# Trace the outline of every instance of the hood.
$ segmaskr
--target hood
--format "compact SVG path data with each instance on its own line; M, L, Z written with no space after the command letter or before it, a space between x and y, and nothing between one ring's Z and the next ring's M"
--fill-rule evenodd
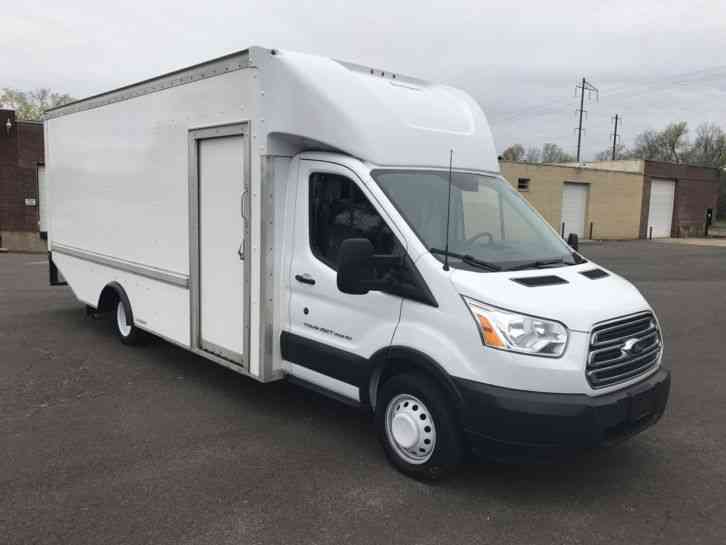
M504 309L563 322L569 329L588 332L595 323L651 309L639 291L627 280L589 261L580 265L521 271L506 271L491 273L460 270L454 270L451 277L453 284L462 295ZM555 276L566 282L549 285L524 286L515 279ZM592 279L579 273L593 269L601 269L609 274L605 277Z

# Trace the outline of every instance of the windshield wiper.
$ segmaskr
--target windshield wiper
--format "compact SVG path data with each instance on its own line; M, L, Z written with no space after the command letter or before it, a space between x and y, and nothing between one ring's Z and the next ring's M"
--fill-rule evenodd
M459 254L454 252L433 248L429 249L432 254L445 255L459 259L469 265L493 271L498 271L503 270L501 266L481 260L480 260L468 254Z
M554 258L556 259L544 260L536 260L512 267L506 269L512 271L517 270L521 270L533 268L546 268L555 265L565 264L565 263L563 258Z

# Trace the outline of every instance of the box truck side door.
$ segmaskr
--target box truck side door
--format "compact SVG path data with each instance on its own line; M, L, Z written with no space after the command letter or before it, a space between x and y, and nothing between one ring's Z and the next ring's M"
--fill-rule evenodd
M240 196L248 192L247 170L247 136L242 127L229 126L221 129L205 129L192 132L193 167L198 176L197 187L192 188L198 210L197 233L191 233L198 244L197 258L192 257L192 275L197 289L193 297L197 298L194 339L199 348L216 356L244 366L247 360L246 347L249 310L247 303L248 272L247 231L241 208Z
M364 295L351 295L340 292L337 287L337 253L342 241L349 238L369 238L378 254L404 253L405 249L398 237L376 207L372 198L355 174L346 168L330 163L302 160L296 198L294 242L289 282L290 287L289 330L284 332L282 340L283 358L291 363L290 373L302 379L355 400L360 400L359 388L366 388L371 369L368 358L379 349L389 345L398 322L402 301L401 297L382 292L370 292Z

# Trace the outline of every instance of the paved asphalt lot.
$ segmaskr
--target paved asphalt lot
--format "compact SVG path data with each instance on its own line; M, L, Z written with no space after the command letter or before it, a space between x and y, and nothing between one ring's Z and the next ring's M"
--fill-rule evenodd
M583 253L633 280L654 305L665 329L666 364L675 371L671 402L665 418L654 428L623 445L557 465L520 466L472 463L451 480L432 487L407 479L389 467L365 415L288 384L260 385L161 341L139 349L123 347L111 334L110 322L88 319L68 288L48 288L42 256L0 255L0 543L135 544L361 543L634 544L726 544L726 364L721 343L726 341L726 249L638 242L583 245Z

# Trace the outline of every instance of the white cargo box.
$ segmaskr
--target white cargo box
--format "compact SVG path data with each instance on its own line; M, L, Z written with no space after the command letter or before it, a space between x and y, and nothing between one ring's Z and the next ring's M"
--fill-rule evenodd
M498 171L489 129L479 107L464 93L446 86L324 58L256 47L48 111L46 117L46 160L50 197L49 242L53 259L80 301L97 308L104 288L112 281L123 287L132 303L135 325L264 382L280 377L279 326L286 313L285 280L280 275L286 259L282 247L289 165L294 154L307 150L335 151L380 165L440 166L446 163L449 148L457 147L457 167Z

